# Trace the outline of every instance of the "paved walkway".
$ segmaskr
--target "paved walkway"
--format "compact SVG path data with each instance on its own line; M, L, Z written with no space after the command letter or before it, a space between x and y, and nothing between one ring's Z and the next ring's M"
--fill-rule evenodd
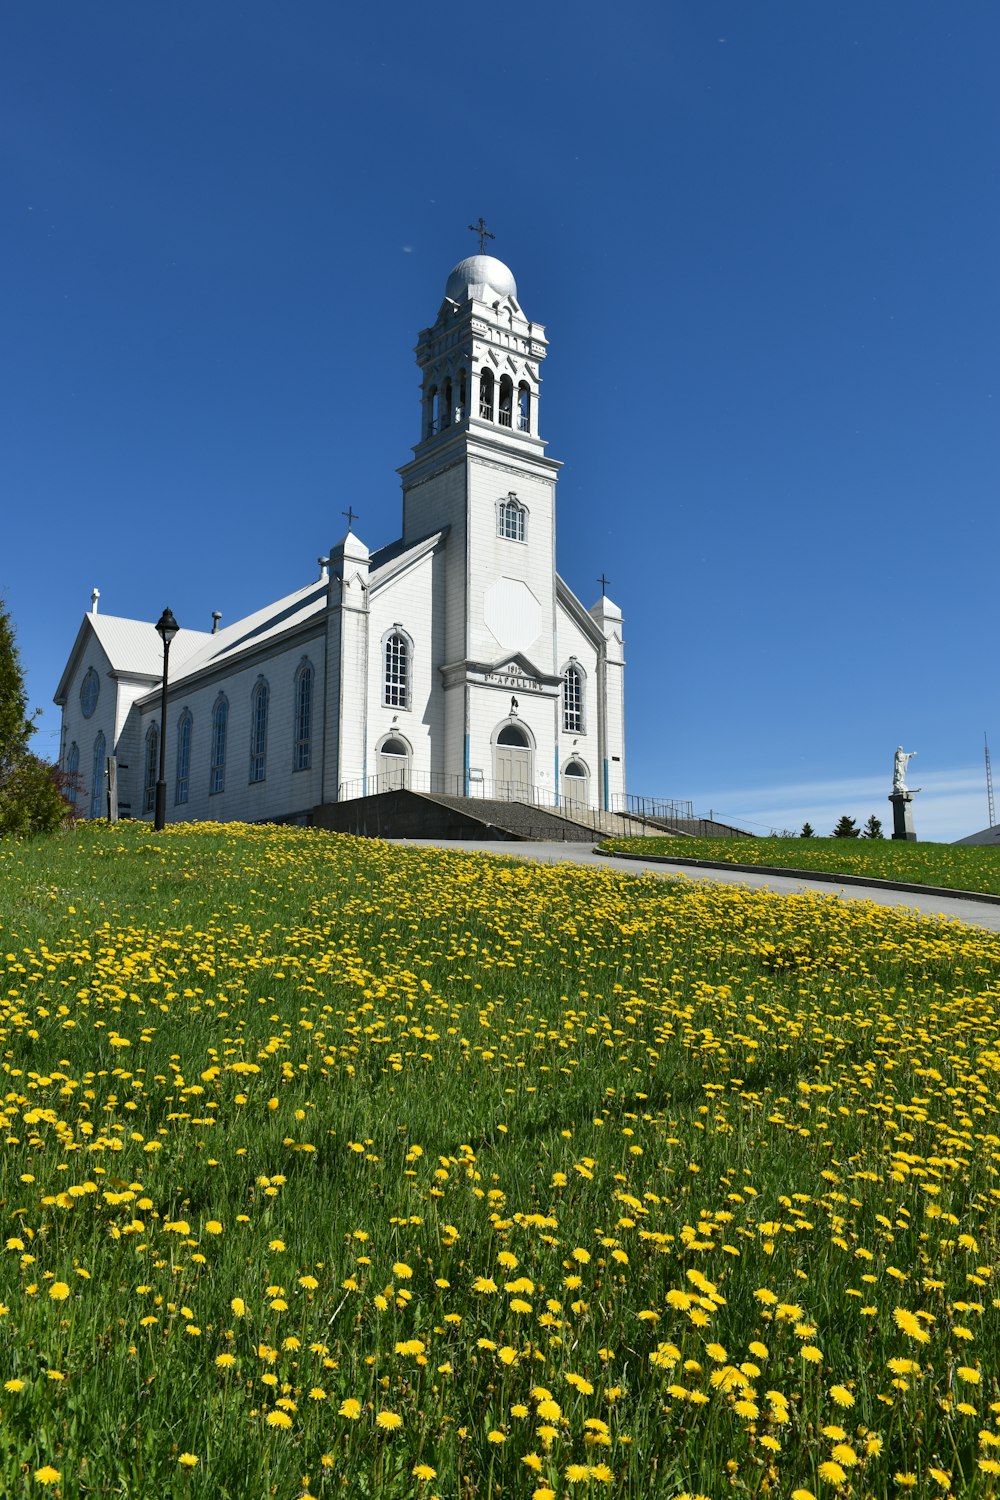
M616 870L631 875L646 873L654 876L714 881L784 894L808 891L847 900L868 900L880 905L906 907L932 917L942 916L994 931L1000 931L1000 906L953 898L880 888L809 881L796 875L752 874L725 868L693 868L652 861L620 858L596 854L589 844L496 841L412 840L401 839L392 841L402 847L434 847L457 851L504 855L517 859L550 863L569 862Z

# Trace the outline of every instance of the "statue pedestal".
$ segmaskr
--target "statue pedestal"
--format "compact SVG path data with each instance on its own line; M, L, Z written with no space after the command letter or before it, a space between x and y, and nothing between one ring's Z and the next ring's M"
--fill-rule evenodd
M893 807L893 840L916 841L917 837L914 827L912 809L912 793L893 792L888 799Z

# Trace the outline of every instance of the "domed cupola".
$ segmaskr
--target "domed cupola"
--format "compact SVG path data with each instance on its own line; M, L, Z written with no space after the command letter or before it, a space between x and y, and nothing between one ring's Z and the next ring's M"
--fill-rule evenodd
M445 287L445 297L461 305L471 299L483 302L491 302L507 296L517 298L517 289L514 275L503 262L493 256L478 254L466 258L459 262L450 273Z
M518 300L515 277L506 263L486 252L486 241L493 238L481 219L478 227L469 226L480 238L479 252L461 259L448 276L443 300L434 326L422 330L415 353L422 372L422 443L450 443L458 432L511 443L519 449L542 446L538 425L539 366L548 351L544 329L526 318Z

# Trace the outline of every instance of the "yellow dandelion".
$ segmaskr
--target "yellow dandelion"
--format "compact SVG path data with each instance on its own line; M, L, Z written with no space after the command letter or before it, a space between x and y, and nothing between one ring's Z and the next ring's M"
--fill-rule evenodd
M833 1460L827 1460L819 1466L817 1472L820 1478L829 1483L842 1484L846 1478L846 1473L839 1463Z
M590 1473L589 1466L578 1464L570 1464L565 1471L565 1477L567 1482L571 1484L588 1481L590 1477Z
M437 1471L432 1467L425 1463L418 1463L411 1471L412 1475L420 1480L429 1480L437 1477Z
M221 1353L215 1358L215 1363L218 1368L225 1369L231 1368L236 1362L235 1356L231 1353Z
M286 1429L292 1426L292 1418L284 1410L274 1410L269 1412L265 1420L270 1427Z
M198 1456L194 1454L185 1452L179 1455L178 1460L179 1465L186 1468L193 1468L197 1466L199 1462Z
M491 1429L487 1434L487 1440L493 1444L500 1445L506 1442L506 1434L497 1429Z
M377 1426L386 1431L394 1431L403 1425L403 1419L399 1414L388 1410L382 1410L377 1413L376 1420Z
M893 1318L897 1326L903 1333L921 1343L929 1343L930 1335L914 1314L906 1309L896 1308L893 1311Z
M37 1483L44 1485L51 1485L57 1483L61 1477L61 1471L56 1470L52 1465L45 1465L34 1472L34 1478Z
M830 1395L833 1401L839 1406L843 1408L850 1408L855 1404L854 1397L848 1388L843 1385L837 1384L830 1387Z
M349 1420L356 1420L360 1417L362 1409L360 1401L355 1398L347 1398L341 1402L339 1409L339 1415Z

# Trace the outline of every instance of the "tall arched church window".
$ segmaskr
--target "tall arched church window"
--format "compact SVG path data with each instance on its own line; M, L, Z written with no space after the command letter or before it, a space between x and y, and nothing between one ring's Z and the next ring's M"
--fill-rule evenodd
M436 410L438 391L436 386L431 386L427 392L425 422L425 436L429 438L434 435L437 429L436 416Z
M566 666L563 676L563 728L566 733L582 733L584 729L584 707L583 674L579 666L572 662Z
M97 736L94 744L90 807L90 818L101 817L104 798L104 789L106 757L106 743L105 736L102 730Z
M482 419L492 421L494 412L494 378L492 372L488 369L482 371L480 376L479 395L479 414Z
M189 790L192 734L193 722L191 712L185 708L178 721L175 785L175 805L186 804L189 799Z
M518 389L518 431L525 433L530 432L530 389L526 383L520 382Z
M143 791L143 812L148 813L154 811L158 763L159 741L159 729L155 723L151 723L145 737Z
M407 710L410 705L411 642L402 629L395 629L384 639L384 682L383 705Z
M526 514L525 507L519 503L515 494L511 492L498 506L498 536L506 539L524 542L526 530L525 521Z
M507 375L503 375L500 382L499 407L499 424L504 427L512 428L513 397L513 384L511 378Z
M66 769L69 780L66 789L66 795L71 806L75 809L77 805L79 790L78 782L80 761L80 753L78 744L74 741L70 746L66 762Z
M294 732L295 740L293 764L294 770L299 771L309 769L311 762L311 742L314 671L312 665L307 659L303 659L298 668L295 679L294 708Z
M228 728L228 699L221 693L213 706L211 749L210 777L209 794L224 792Z
M263 782L266 777L266 757L269 699L269 688L266 678L259 677L251 695L250 758L249 781L253 783Z
M453 385L450 378L444 382L441 403L440 427L443 429L449 427L452 419Z
M458 405L455 415L456 421L464 421L467 416L467 373L465 369L460 369L458 380Z

